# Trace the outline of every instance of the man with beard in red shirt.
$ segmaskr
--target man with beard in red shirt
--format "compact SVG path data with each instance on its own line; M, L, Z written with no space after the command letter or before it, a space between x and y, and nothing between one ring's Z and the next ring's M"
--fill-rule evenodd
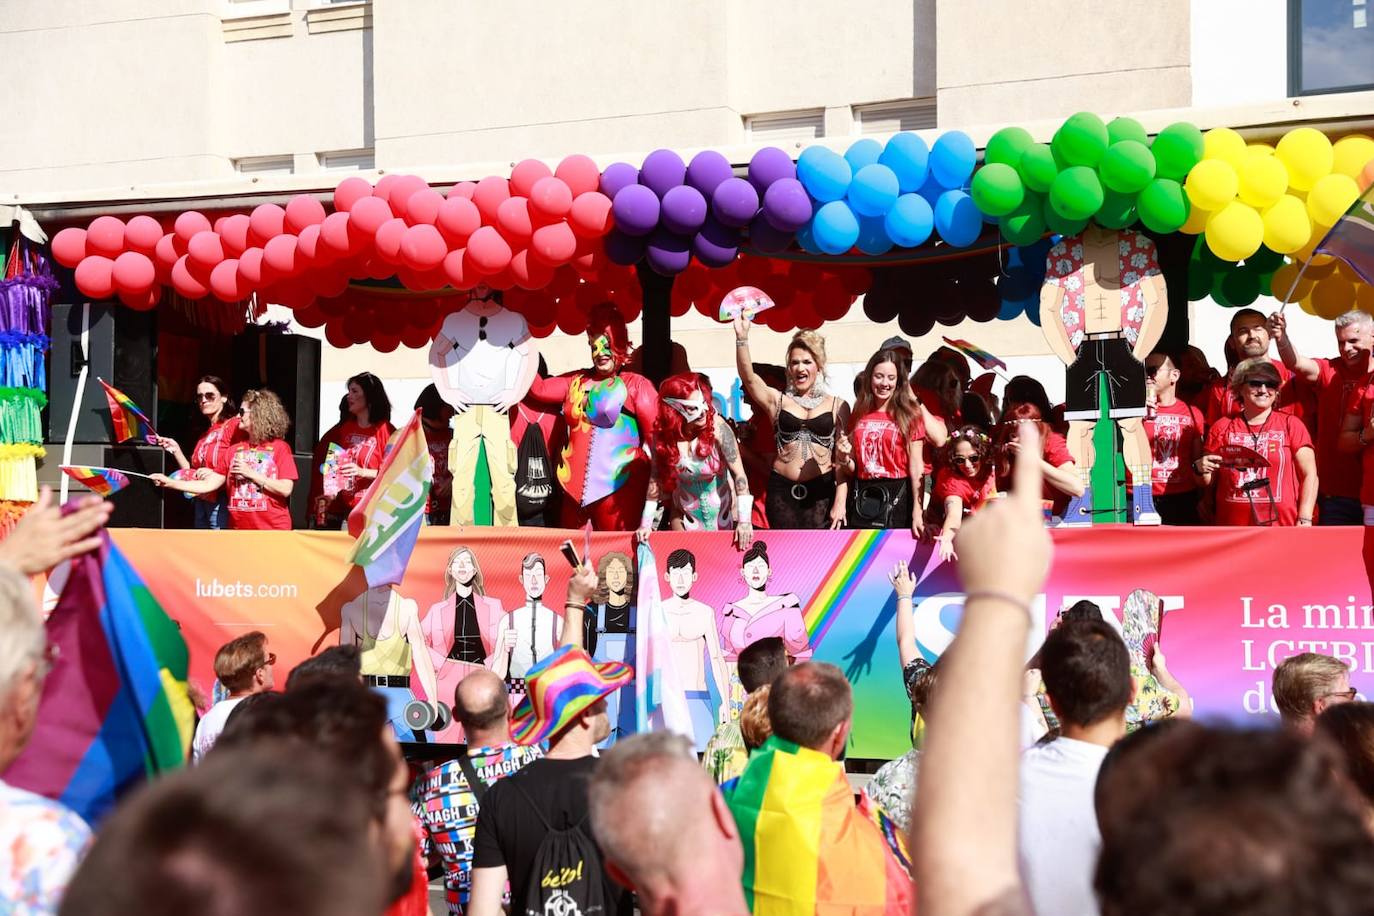
M1243 308L1235 311L1230 322L1230 337L1228 343L1236 357L1236 362L1258 357L1267 357L1278 373L1281 386L1274 410L1302 417L1292 371L1279 360L1268 357L1271 339L1268 320L1257 309ZM1212 381L1204 391L1200 405L1209 428L1224 418L1240 414L1241 404L1234 394L1230 383L1234 366L1226 375Z
M1318 525L1361 525L1363 520L1360 499L1362 473L1359 451L1343 451L1338 444L1346 415L1358 411L1360 397L1374 380L1374 317L1358 309L1339 316L1334 324L1339 356L1335 358L1310 358L1298 353L1286 332L1286 322L1281 310L1269 318L1270 333L1285 366L1292 370L1298 379L1315 390L1317 395L1315 446L1320 488L1318 499Z

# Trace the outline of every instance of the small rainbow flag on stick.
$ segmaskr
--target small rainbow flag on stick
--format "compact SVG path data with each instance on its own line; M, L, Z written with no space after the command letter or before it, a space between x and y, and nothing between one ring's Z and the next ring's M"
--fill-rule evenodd
M135 439L153 441L157 436L153 423L143 411L126 395L111 386L102 379L97 378L105 392L115 434L115 440L120 443Z
M1007 365L1003 360L965 340L942 337L944 342L978 364L985 371L1007 370Z
M107 497L114 493L127 487L130 482L128 475L147 476L133 472L126 472L104 467L61 465L60 470L76 481L102 497Z

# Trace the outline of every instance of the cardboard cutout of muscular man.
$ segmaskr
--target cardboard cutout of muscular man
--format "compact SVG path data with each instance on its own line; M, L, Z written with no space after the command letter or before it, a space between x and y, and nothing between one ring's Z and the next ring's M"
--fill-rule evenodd
M1069 423L1068 447L1085 483L1084 494L1071 502L1062 521L1065 526L1092 525L1093 500L1090 485L1094 456L1092 438L1100 414L1098 400L1099 378L1105 376L1108 383L1108 417L1117 422L1122 434L1123 456L1132 478L1132 521L1138 525L1160 525L1151 494L1152 450L1142 421L1146 413L1146 385L1143 361L1162 337L1168 314L1167 292L1152 240L1138 232L1109 230L1092 225L1081 235L1059 241L1047 254L1047 270L1041 294L1041 326L1052 351L1067 364L1065 418Z

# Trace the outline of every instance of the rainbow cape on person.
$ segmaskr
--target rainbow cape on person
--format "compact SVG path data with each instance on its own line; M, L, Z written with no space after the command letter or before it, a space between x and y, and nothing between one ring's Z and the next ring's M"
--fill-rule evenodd
M432 478L433 466L421 425L421 412L417 409L399 434L390 440L386 455L375 479L348 518L348 531L357 540L347 559L362 568L369 588L384 584L400 584L421 527Z
M57 653L45 683L31 742L3 775L5 781L63 803L94 825L124 793L157 773L184 765L193 732L194 710L187 693L188 652L177 623L168 616L108 536L103 532L100 549L73 559L57 603L46 624L48 640Z
M841 764L816 751L801 747L773 736L753 754L743 775L723 788L738 827L746 856L742 881L753 916L798 916L818 913L847 914L910 913L912 879L889 847L881 829L868 814L856 806Z
M157 434L152 422L148 417L129 397L98 378L106 397L114 430L116 442L121 443L134 439L150 441L156 438Z

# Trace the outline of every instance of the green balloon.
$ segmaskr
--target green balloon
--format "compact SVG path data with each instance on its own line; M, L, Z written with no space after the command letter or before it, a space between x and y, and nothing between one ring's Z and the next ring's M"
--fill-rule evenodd
M1245 266L1263 274L1271 274L1286 262L1284 256L1262 245L1255 253L1245 260Z
M1114 144L1123 140L1133 140L1142 144L1148 145L1149 141L1147 133L1142 125L1133 118L1125 117L1118 117L1107 124L1109 142Z
M1212 290L1213 298L1225 305L1236 307L1248 306L1258 298L1261 286L1259 273L1242 267L1233 267L1232 269L1215 274Z
M1189 172L1203 157L1204 145L1202 133L1196 126L1185 122L1179 122L1162 129L1150 147L1156 162L1156 177L1182 182Z
M1109 137L1106 125L1094 113L1080 112L1067 119L1053 137L1051 144L1056 155L1065 163L1071 166L1097 167L1108 147Z
M1205 266L1195 262L1190 262L1188 272L1188 300L1193 301L1199 301L1208 297L1211 292L1215 277L1214 273Z
M1099 166L1102 184L1111 190L1126 194L1137 194L1155 177L1156 167L1155 158L1146 145L1136 140L1122 140L1109 147Z
M985 163L1000 163L1016 168L1023 154L1034 142L1030 133L1022 127L1007 127L996 132L989 140L985 148L984 159Z
M1046 198L1043 208L1043 214L1046 225L1053 232L1065 236L1076 236L1086 228L1087 219L1072 219L1064 215L1057 210L1050 199Z
M1018 171L1026 187L1031 190L1042 193L1047 192L1058 173L1059 169L1050 147L1045 144L1033 144L1024 151L1018 166Z
M1060 173L1053 182L1049 194L1050 205L1068 221L1086 220L1095 214L1104 202L1104 193L1096 172L1087 166L1073 166Z
M1189 214L1189 202L1178 181L1170 179L1156 178L1141 191L1137 199L1137 208L1141 221L1148 229L1160 233L1171 233L1177 231L1187 219Z
M1267 272L1260 274L1260 295L1265 296L1273 296L1272 284L1273 273Z
M1120 194L1109 190L1104 192L1103 203L1092 219L1099 225L1105 228L1118 230L1126 228L1136 221L1137 217L1135 206L1136 194Z
M1025 194L1022 203L1011 212L999 218L999 223L1003 236L1011 243L1020 246L1033 244L1043 236L1046 229L1043 214L1045 200L1043 195L1030 192Z
M1025 188L1015 168L1005 163L986 164L974 174L970 188L970 193L975 204L982 212L990 216L1001 216L1014 210L1024 200Z

